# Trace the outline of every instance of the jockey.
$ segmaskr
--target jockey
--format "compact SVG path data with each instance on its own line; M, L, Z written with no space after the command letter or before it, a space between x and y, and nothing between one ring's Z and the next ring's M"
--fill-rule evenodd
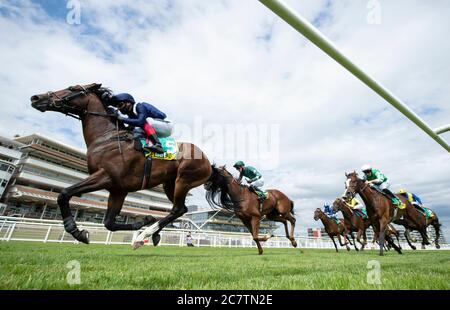
M392 201L395 205L401 209L404 209L406 206L389 190L390 184L388 181L388 179L380 170L372 168L371 166L366 164L366 165L362 166L361 170L363 171L364 175L363 179L367 181L370 185L374 185L378 189L387 195Z
M333 209L329 204L325 203L323 207L324 213L330 218L336 221L337 223L338 221L338 220L335 213L334 214Z
M238 180L240 183L243 177L245 177L247 182L250 186L251 189L255 191L259 198L259 199L263 199L267 198L265 192L261 189L264 184L264 178L263 178L261 173L255 168L250 166L245 166L244 162L240 161L237 161L234 165L233 167L237 169L240 173Z
M404 189L400 189L399 194L403 196L417 209L428 216L430 216L431 211L424 207L422 202L420 198L416 195L413 193L408 192Z
M357 214L363 215L361 216L363 217L367 217L367 212L363 204L362 204L355 198L349 198L343 197L344 200L347 205Z
M120 112L128 117L119 116L118 119L124 123L136 128L140 128L143 131L153 144L150 149L156 153L164 153L161 143L157 135L154 127L152 123L167 119L166 118L166 114L162 112L152 105L144 102L140 103L136 103L134 99L130 94L124 93L112 96L111 101L112 105L118 108Z

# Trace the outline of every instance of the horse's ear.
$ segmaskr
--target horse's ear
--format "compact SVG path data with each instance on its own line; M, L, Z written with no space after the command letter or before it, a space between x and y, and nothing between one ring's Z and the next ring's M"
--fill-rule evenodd
M348 177L348 175L345 171L345 175L347 179Z

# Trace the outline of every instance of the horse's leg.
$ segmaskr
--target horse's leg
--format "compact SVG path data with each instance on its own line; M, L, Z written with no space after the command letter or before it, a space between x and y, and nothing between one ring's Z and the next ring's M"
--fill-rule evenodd
M337 245L334 239L334 236L329 235L331 239L332 240L336 250L337 253L338 251Z
M420 235L421 233L422 241L423 245L430 245L430 243L428 239L428 234L427 236L426 228L423 228L419 230Z
M111 231L125 230L127 231L134 230L138 230L146 225L152 224L157 221L153 216L146 216L143 221L138 222L131 224L126 224L116 223L115 219L122 209L123 203L128 193L112 192L111 191L108 202L108 207L105 218L104 224L107 229Z
M174 204L175 200L175 185L176 181L174 179L163 184L163 188L166 195L169 200ZM161 239L160 232L163 229L161 228L154 233L153 233L152 237L152 241L155 247L158 245ZM173 208L172 211L174 210Z
M356 243L357 240L360 244L360 241L358 240L359 236L359 231L358 231L356 239L356 240L355 242L355 237L353 232L352 231L351 236L353 240L353 244L356 251L360 251L359 250Z
M440 227L441 225L437 219L437 216L436 219L433 221L432 226L434 227L435 233L435 243L436 249L440 249L439 239L440 237Z
M416 247L412 244L411 239L410 233L410 229L405 227L405 233L404 231L405 240L406 238L408 245L412 248L410 249L416 250Z
M384 255L383 250L384 252L385 236L386 232L386 228L385 223L380 223L379 240L379 247L380 245L379 255L382 256Z
M255 216L251 218L250 222L252 229L252 235L253 239L257 245L258 247L259 255L261 255L263 254L263 250L260 244L260 242L264 242L271 238L269 237L271 236L262 237L264 238L259 237L260 219L259 217Z
M159 233L163 228L183 215L188 211L185 205L185 199L190 188L182 181L179 184L178 181L175 187L174 200L173 207L171 211L167 216L160 220L156 223L145 229L136 239L133 244L133 248L136 249L143 245L144 239L148 236L152 235L152 239L154 246L157 246L161 238Z
M63 219L65 231L69 233L77 240L84 243L89 244L89 234L87 230L79 231L71 213L70 208L70 199L74 196L96 191L104 189L112 184L110 178L103 169L101 169L90 176L86 179L81 182L70 187L62 190L58 197L57 202L61 212Z
M294 216L291 216L293 215L289 213L286 217L286 219L290 222L291 226L291 230L288 238L291 242L292 246L296 248L297 247L297 243L294 237L294 232L296 220Z

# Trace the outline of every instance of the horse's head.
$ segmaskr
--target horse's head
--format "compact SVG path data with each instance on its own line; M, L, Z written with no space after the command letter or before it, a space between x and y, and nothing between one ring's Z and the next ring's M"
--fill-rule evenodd
M344 196L348 198L354 198L357 192L360 188L360 180L357 173L355 171L353 172L348 174L346 173L345 175L347 179L345 184L346 186L346 190Z
M236 211L239 207L239 201L235 200L230 197L229 185L235 180L232 174L226 170L226 166L216 167L214 164L212 167L212 173L208 182L206 182L204 187L207 192L206 194L206 198L209 204L213 207L220 207L230 211Z
M323 213L321 209L319 208L317 208L314 213L314 220L317 221L320 219L322 213Z
M32 107L42 112L51 111L59 112L67 115L82 116L88 111L89 97L92 95L96 96L95 92L99 90L102 84L92 83L94 84L71 86L63 90L53 91L48 91L47 93L35 95L30 98Z
M336 199L333 203L333 208L332 208L334 213L340 212L344 202L342 198L336 198Z

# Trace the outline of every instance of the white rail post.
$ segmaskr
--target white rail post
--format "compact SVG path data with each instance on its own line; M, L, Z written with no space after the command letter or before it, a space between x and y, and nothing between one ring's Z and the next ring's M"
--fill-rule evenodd
M11 240L13 232L14 232L16 225L16 223L12 223L14 224L10 227L10 230L8 234L8 236L6 240L7 241L9 242Z
M416 114L405 104L390 91L366 73L342 53L335 45L307 20L288 6L279 0L258 0L263 4L322 50L345 68L351 73L392 105L426 133L434 140L450 153L450 146Z
M44 243L47 243L49 237L52 227L50 224L44 239Z

